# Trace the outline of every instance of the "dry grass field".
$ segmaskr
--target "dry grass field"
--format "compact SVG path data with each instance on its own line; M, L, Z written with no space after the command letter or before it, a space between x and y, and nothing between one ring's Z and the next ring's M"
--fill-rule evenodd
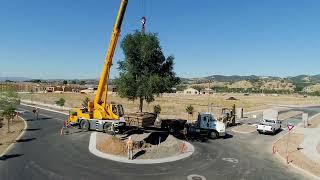
M145 103L144 111L153 112L153 106L157 104L161 105L161 118L180 118L187 119L188 116L185 110L187 105L191 105L194 107L195 117L197 112L208 111L208 105L212 104L213 112L219 116L221 112L221 107L226 107L231 108L234 103L237 108L244 108L244 112L264 109L274 105L311 105L320 104L320 97L309 97L305 98L301 96L289 95L271 96L273 95L263 96L254 94L249 96L245 96L242 94L234 94L229 94L196 95L174 94L164 94L155 98L155 101L149 104ZM30 100L45 103L53 104L60 98L64 98L66 101L65 107L80 107L82 100L86 97L93 99L94 94L66 93L61 94L53 93L43 93L41 94L21 94L22 99ZM109 94L109 101L119 103L123 105L126 112L138 112L138 101L129 101L125 98L121 98L116 94ZM236 98L238 100L225 100L231 96Z

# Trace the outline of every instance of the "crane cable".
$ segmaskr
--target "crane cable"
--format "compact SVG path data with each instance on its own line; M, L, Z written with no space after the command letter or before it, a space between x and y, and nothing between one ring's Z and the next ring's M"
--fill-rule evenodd
M144 34L145 32L146 17L146 0L142 0L140 1L141 3L142 14L141 23L141 33Z

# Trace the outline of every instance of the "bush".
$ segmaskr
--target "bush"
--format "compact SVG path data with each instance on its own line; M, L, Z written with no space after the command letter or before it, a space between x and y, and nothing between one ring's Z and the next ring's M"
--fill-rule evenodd
M187 109L185 109L188 114L189 115L193 115L194 109L195 108L191 105L190 105L185 108Z
M161 107L158 103L158 105L155 105L154 108L154 114L156 114L158 116L161 112Z
M57 101L56 102L57 105L62 107L63 106L65 105L65 99L63 98L61 98Z

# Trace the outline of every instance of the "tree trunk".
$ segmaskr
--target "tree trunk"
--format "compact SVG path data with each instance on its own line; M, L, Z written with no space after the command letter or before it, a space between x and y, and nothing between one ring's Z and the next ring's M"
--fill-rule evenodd
M10 120L11 119L7 118L7 133L10 133Z
M141 113L143 110L143 98L141 96L139 99L140 103L139 104L139 109Z

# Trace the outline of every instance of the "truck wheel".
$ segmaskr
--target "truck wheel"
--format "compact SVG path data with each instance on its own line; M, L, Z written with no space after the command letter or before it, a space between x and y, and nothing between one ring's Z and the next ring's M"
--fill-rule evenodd
M90 128L89 122L86 120L81 120L80 123L80 128L83 130L89 130Z
M210 131L208 135L209 135L209 138L213 139L217 139L219 136L217 132L215 131Z
M113 134L112 127L111 129L112 124L109 123L105 123L103 126L103 132L109 134Z

